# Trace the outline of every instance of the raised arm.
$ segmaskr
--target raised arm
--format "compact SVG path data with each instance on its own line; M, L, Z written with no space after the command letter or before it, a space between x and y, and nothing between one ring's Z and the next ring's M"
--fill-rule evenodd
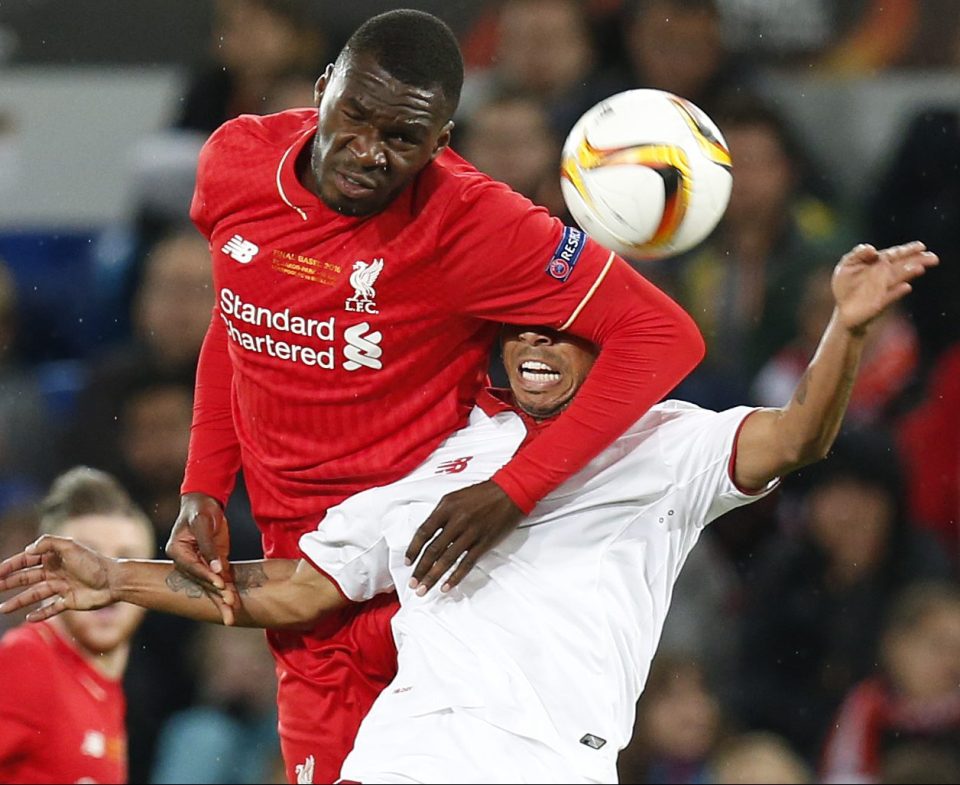
M802 377L790 402L783 408L760 410L747 418L738 438L734 478L740 488L747 490L763 488L773 479L825 457L837 436L856 379L865 339L871 323L890 306L911 292L910 282L939 262L919 241L878 251L871 245L860 245L844 256L834 270L832 281L835 308L815 354Z
M21 592L0 606L4 614L40 603L26 618L31 622L50 618L66 610L90 610L121 602L202 621L252 627L301 628L310 626L319 616L344 606L347 602L333 583L304 560L266 560L237 563L234 567L235 587L243 602L238 605L228 605L226 617L210 591L175 568L172 562L111 559L69 538L45 535L21 553L0 563L0 591L21 588Z

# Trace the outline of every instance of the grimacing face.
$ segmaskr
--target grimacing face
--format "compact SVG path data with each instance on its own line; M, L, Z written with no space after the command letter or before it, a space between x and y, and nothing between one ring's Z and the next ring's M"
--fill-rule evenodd
M449 120L446 100L440 88L421 88L406 84L390 75L370 54L353 54L328 67L317 83L318 128L311 150L311 159L303 172L305 185L333 209L347 216L367 216L382 211L449 143L453 123Z
M509 325L504 327L501 340L503 361L516 404L526 413L537 419L544 419L560 412L573 398L588 374L597 356L597 349L593 344L579 337L544 327L526 327Z
M155 545L147 524L120 514L106 515L92 514L70 519L59 526L55 532L58 536L71 537L106 556L113 558L149 559L154 556ZM81 648L95 654L108 654L128 641L142 621L145 611L141 608L123 602L93 611L66 611L58 617L67 631Z

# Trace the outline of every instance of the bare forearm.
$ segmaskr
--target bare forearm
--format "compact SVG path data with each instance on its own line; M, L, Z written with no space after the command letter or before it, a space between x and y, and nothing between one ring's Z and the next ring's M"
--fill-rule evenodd
M855 380L862 351L863 336L850 331L841 325L835 315L824 334L818 349L799 382L789 403L784 408L760 410L747 419L740 433L736 455L735 478L739 487L747 489L761 489L774 479L824 457L832 445L841 425Z
M290 581L297 568L297 560L274 560L253 561L233 564L235 584L242 603L234 609L237 626L253 627L298 627L313 621L317 612L316 605L307 588ZM123 560L117 563L111 577L111 584L117 600L132 603L149 609L207 622L222 623L221 613L211 597L201 585L178 571L171 562Z
M799 382L792 398L780 415L782 437L788 454L801 466L825 457L839 432L857 376L865 338L865 330L852 331L844 327L834 313L815 354Z

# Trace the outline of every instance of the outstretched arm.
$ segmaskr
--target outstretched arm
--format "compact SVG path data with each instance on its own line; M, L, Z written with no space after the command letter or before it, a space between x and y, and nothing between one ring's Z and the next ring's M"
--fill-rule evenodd
M740 487L748 490L763 488L773 479L825 457L837 436L856 378L866 335L871 323L890 306L913 290L909 282L939 262L920 242L914 242L878 251L871 245L860 245L844 256L834 270L832 281L835 308L816 352L801 379L790 402L784 408L760 410L747 418L738 438L734 479Z
M237 563L234 567L236 590L242 598L242 604L229 606L226 619L210 590L177 570L172 562L111 559L69 538L45 535L19 554L0 563L0 592L21 587L20 593L0 606L0 610L6 613L41 603L26 618L32 622L48 619L66 610L90 610L121 602L202 621L253 627L288 628L307 627L323 614L344 606L347 602L333 583L304 560L266 560Z

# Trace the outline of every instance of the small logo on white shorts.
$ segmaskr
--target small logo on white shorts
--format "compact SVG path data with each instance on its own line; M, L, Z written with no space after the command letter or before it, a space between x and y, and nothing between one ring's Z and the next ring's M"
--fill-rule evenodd
M585 745L595 750L598 750L604 746L607 742L606 740L588 732L580 739L580 743Z
M314 756L309 755L303 763L295 766L296 779L297 785L312 785L313 782L315 762Z

